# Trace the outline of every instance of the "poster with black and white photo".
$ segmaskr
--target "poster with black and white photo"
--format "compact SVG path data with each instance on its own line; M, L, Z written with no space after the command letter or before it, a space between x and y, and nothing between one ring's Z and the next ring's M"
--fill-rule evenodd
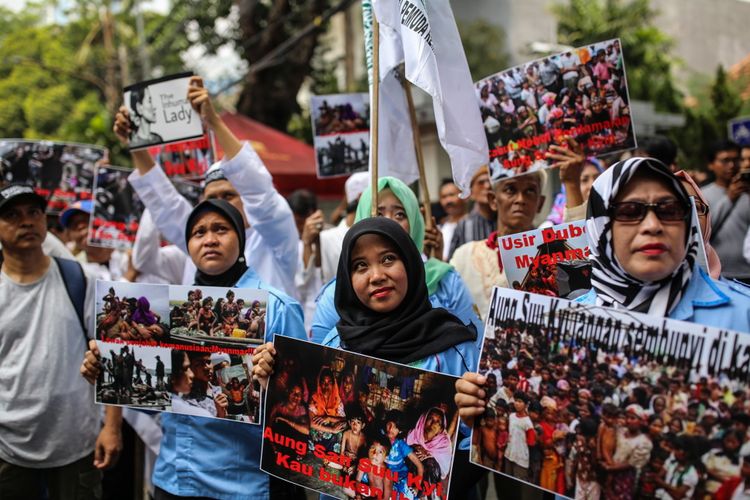
M157 145L180 142L202 137L204 133L202 122L199 115L193 109L187 97L189 82L192 72L186 72L134 84L124 88L124 104L128 109L131 126L129 149L135 150Z
M23 183L34 187L36 192L48 200L47 213L53 215L61 213L69 205L77 201L91 199L96 168L108 163L108 151L100 146L48 141L33 141L18 139L0 139L0 183Z
M325 178L347 176L353 173L367 170L369 166L369 130L370 124L369 97L367 93L320 95L311 97L311 116L313 128L313 138L316 155L317 174L318 178Z
M120 167L108 166L98 168L94 185L94 213L90 221L88 237L88 245L125 250L131 249L134 245L142 214L145 207L135 191L127 180L133 170ZM201 194L200 184L195 181L172 179L172 183L178 191L192 205L197 204Z
M750 335L744 333L530 293L495 287L491 297L478 372L485 377L486 411L476 419L472 435L471 462L561 496L580 498L598 497L601 493L617 491L623 498L654 498L655 490L667 491L657 482L672 466L664 462L672 451L683 471L707 466L703 460L715 445L711 437L733 435L737 440L735 450L749 440L745 432L736 433L735 418L745 423L750 405Z
M206 312L215 305L202 296L199 288L188 291L185 302L170 310L170 297L180 295L185 287L175 287L168 285L97 281L95 297L95 330L103 368L96 385L96 399L98 403L224 419L253 424L260 423L260 388L252 379L252 354L259 343L226 337L223 329L212 330L210 335L199 332L188 332L186 341L179 320L204 325ZM236 322L243 311L240 300L218 310L223 324ZM243 289L235 291L246 298L263 296L268 292L252 289ZM264 314L266 305L256 307L253 313ZM214 289L224 297L231 289ZM240 335L233 327L231 335Z
M275 371L269 381L265 405L261 469L269 474L313 490L341 499L354 498L447 498L458 429L458 413L454 400L456 378L276 334L274 341L276 352Z

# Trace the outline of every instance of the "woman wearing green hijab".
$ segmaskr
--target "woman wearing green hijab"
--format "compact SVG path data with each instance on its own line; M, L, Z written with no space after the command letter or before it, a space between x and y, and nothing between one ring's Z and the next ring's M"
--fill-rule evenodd
M472 323L477 330L478 337L477 344L479 347L484 327L475 310L474 302L462 279L452 266L434 258L428 258L423 254L425 269L425 278L431 304L435 307L442 307L456 316L465 324ZM400 180L392 177L383 177L378 180L379 215L394 219L409 233L416 246L422 251L424 243L425 229L424 220L419 208L418 200L412 190ZM312 341L320 343L340 319L334 305L335 279L325 285L319 294L312 326ZM357 209L355 223L369 216L372 198L371 189L369 186L361 196Z

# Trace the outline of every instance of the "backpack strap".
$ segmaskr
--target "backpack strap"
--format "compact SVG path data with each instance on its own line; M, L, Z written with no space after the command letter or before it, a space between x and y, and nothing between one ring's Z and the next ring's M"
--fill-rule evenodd
M69 298L76 312L85 340L86 349L88 346L88 341L87 330L84 318L84 307L87 285L87 280L82 267L79 262L73 260L56 257L54 257L60 271Z

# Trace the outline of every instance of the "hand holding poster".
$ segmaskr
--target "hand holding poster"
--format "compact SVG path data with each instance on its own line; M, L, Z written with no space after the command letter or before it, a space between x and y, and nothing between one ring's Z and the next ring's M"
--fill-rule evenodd
M581 220L545 228L541 228L498 238L498 247L505 274L508 282L513 289L551 296L566 296L574 290L590 290L590 276L591 266L588 260L589 252L585 220Z
M311 96L311 111L318 178L337 177L367 170L369 162L369 135L370 119L369 96L365 93Z
M489 147L493 180L549 167L545 154L551 144L565 145L564 137L571 137L582 145L587 156L599 156L635 147L636 143L630 115L628 90L623 57L619 39L613 39L547 57L506 70L476 82L476 92Z
M48 201L47 214L59 214L69 205L77 201L91 199L96 168L108 162L107 150L98 146L44 141L30 141L14 139L1 139L0 144L0 182L9 183L22 183L30 185Z
M275 369L267 390L261 469L272 475L337 498L447 498L457 430L458 416L454 400L454 378L278 335L273 342L276 350Z
M179 142L202 137L204 132L200 116L193 109L187 97L190 78L193 74L188 72L137 83L124 88L124 104L128 110L131 126L129 149L133 150L162 144Z
M664 476L664 447L685 452L684 470L697 467L711 436L740 436L737 448L749 439L744 431L736 434L735 418L746 423L750 390L750 334L537 295L495 287L492 295L478 372L486 376L487 410L476 422L472 438L472 462L558 494L572 497L581 491L619 491L625 498L644 498L661 488L655 478ZM715 492L719 485L707 483L708 492Z
M267 292L253 289L233 289L206 287L187 290L189 287L96 281L95 330L103 368L96 385L96 399L98 403L119 405L200 416L228 419L248 423L259 423L260 389L251 380L253 346L262 343ZM185 299L170 311L170 299L185 295ZM234 300L235 296L254 299L246 311L243 299ZM212 295L221 298L214 304Z

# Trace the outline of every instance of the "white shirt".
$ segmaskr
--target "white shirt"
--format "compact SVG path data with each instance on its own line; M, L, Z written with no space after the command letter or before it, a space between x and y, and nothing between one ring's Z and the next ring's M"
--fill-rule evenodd
M305 330L310 338L312 322L316 307L316 299L319 292L323 285L321 268L315 267L315 259L313 255L305 268L303 261L304 243L300 240L298 243L299 255L297 270L295 277L295 285L297 288L297 294L303 309Z
M270 173L251 146L246 143L234 158L221 160L221 168L227 179L240 194L247 219L251 227L246 230L247 239L244 254L248 264L257 272L261 280L295 297L294 277L298 258L297 245L298 235L291 210L286 201L275 189ZM144 176L135 171L127 178L142 201L152 214L156 226L166 239L176 245L186 254L185 227L188 217L192 210L190 203L178 192L161 168L154 167ZM189 267L195 268L191 260L187 258L186 273L182 283L192 283L193 273L189 273Z
M341 251L344 238L349 228L345 216L336 227L324 230L320 234L322 282L324 285L336 277L339 258Z
M452 239L454 233L457 226L457 222L452 222L448 221L439 226L442 234L444 243L443 254L443 261L448 261L450 247L450 243Z
M141 217L131 256L133 266L140 273L136 281L140 283L154 283L177 284L182 283L183 273L187 257L176 245L161 246L161 236L149 210L145 210Z
M508 443L505 454L505 458L523 468L528 468L529 464L529 450L526 438L526 431L533 429L533 425L528 415L520 419L514 411L509 417L509 436Z

